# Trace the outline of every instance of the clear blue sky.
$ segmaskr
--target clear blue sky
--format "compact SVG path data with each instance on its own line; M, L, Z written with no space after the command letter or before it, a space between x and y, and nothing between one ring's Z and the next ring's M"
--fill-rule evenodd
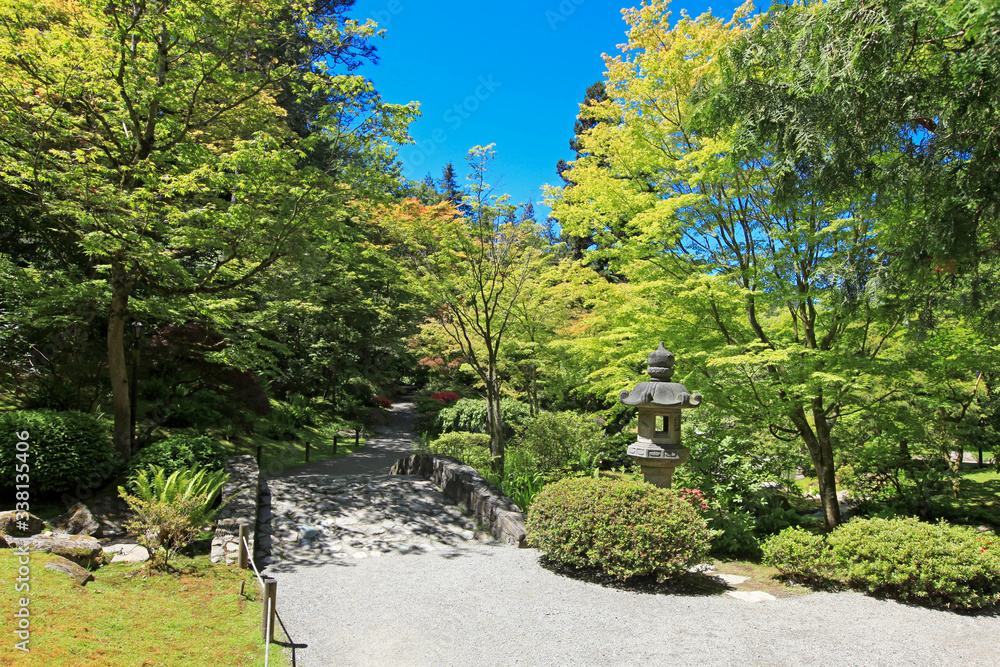
M399 155L407 179L420 180L429 172L437 179L445 163L453 162L461 185L468 170L465 157L471 147L495 143L500 190L510 194L516 204L533 197L540 222L549 211L540 205L542 184L562 184L554 168L559 158L572 159L568 143L572 137L574 122L587 87L602 78L605 70L602 53L617 54L618 45L626 41L626 25L621 14L622 7L639 4L625 0L509 0L505 2L470 2L466 0L358 0L350 15L356 19L374 18L387 32L386 39L376 39L380 64L360 69L389 103L419 101L422 114L409 128L417 144L400 147ZM706 11L710 3L699 0L677 0L670 8L676 18L684 8L694 17ZM739 2L725 0L714 12L728 19Z

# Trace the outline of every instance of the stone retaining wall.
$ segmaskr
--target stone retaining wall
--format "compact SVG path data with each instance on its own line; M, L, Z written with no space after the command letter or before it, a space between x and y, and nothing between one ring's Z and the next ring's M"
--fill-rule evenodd
M259 468L253 455L243 455L226 458L224 469L230 476L221 493L223 501L231 499L219 512L211 549L211 562L220 562L224 557L226 564L231 565L237 563L239 550L239 525L249 525L249 542L252 554L256 527L259 489Z
M520 547L526 547L525 515L517 505L479 475L476 470L452 457L430 454L414 454L395 463L389 473L394 474L423 476L441 488L446 495L471 514L481 524L487 527L494 537L507 544L515 544Z

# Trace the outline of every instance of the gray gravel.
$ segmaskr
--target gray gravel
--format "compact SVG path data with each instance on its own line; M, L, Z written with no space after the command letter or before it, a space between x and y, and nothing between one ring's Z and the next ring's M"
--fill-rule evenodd
M278 610L294 642L308 645L295 651L296 665L857 665L1000 665L1000 618L967 616L902 605L853 593L818 593L753 604L725 596L688 596L639 593L614 589L561 576L539 566L537 550L499 546L476 546L434 554L394 555L348 564L301 568L278 575Z
M903 605L854 593L814 593L753 604L723 595L697 596L641 593L611 588L561 576L539 566L537 550L471 543L427 552L397 553L351 562L293 566L272 574L278 579L277 610L294 645L294 664L303 667L342 665L868 665L1000 666L1000 616L970 616ZM375 448L362 460L326 466L325 474L380 473L389 458L405 450L405 443L387 434L390 445L381 456ZM398 413L394 427L405 426L408 415Z

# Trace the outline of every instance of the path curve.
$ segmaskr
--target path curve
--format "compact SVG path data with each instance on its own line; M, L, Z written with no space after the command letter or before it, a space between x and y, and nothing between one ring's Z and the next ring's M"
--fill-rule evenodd
M722 595L700 596L652 594L610 588L561 576L540 566L536 550L457 539L439 549L389 550L380 558L343 559L339 562L278 563L267 568L278 580L277 609L294 645L295 666L372 665L780 665L991 666L1000 665L1000 616L970 616L903 605L854 593L816 593L754 603ZM278 484L339 484L352 479L377 486L388 478L380 474L413 446L405 431L413 416L410 406L395 406L390 431L368 442L372 450L280 474ZM443 494L425 486L421 490L448 515Z

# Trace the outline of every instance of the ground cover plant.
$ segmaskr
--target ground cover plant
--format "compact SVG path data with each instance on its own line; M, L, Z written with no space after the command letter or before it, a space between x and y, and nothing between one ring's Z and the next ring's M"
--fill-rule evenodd
M210 563L207 555L176 557L174 574L149 573L141 565L117 563L105 566L94 572L95 580L82 587L62 573L45 568L45 564L58 557L41 553L31 554L31 641L29 654L14 649L9 641L0 646L0 664L51 667L154 665L158 667L190 667L194 665L264 665L264 646L260 631L261 612L256 580L252 572ZM18 560L7 553L0 554L0 577L12 582L17 576ZM11 586L0 592L0 605L13 610L15 594ZM274 645L270 652L270 664L279 667L290 664Z

